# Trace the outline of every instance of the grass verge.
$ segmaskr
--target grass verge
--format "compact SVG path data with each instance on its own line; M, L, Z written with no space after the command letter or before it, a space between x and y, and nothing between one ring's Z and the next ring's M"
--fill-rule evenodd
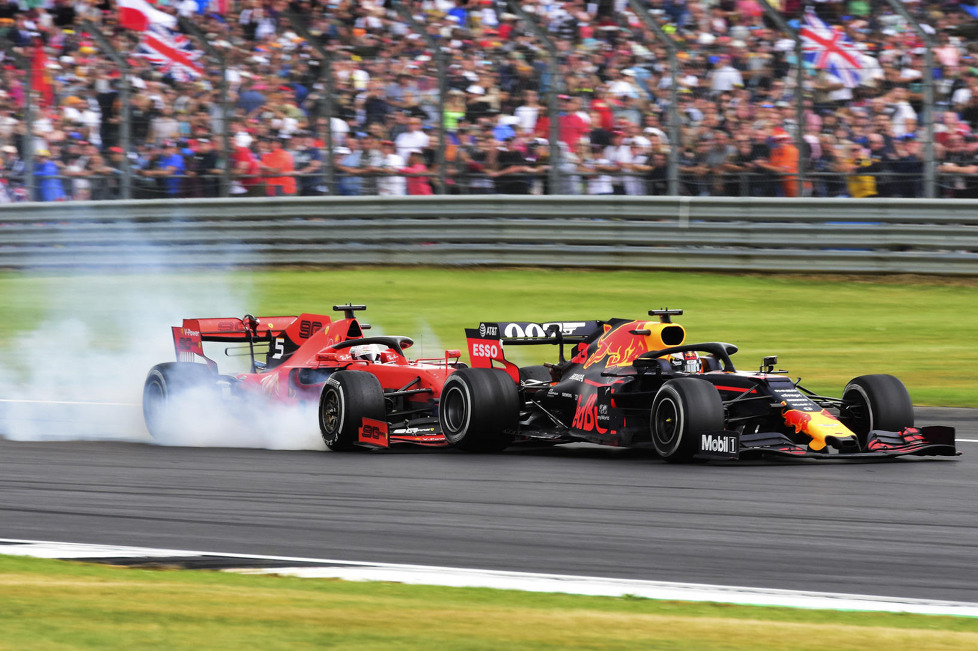
M464 348L464 329L485 320L522 320L597 319L615 317L643 318L650 308L683 308L687 312L678 321L687 329L687 341L729 341L741 347L734 363L746 370L758 368L762 356L776 354L793 378L802 377L804 386L828 395L838 395L847 381L860 373L891 373L903 379L917 405L974 407L978 387L970 369L978 367L978 281L919 277L776 276L665 272L410 267L390 268L172 273L168 274L85 274L28 276L0 272L0 299L7 308L0 341L19 346L22 333L45 319L85 318L107 336L99 339L111 347L112 334L139 317L127 296L138 294L140 300L193 305L172 318L241 315L211 313L214 296L241 296L241 313L288 314L329 311L332 305L349 301L369 305L364 318L386 333L411 335L427 355L444 348ZM534 363L554 359L552 347L512 349L517 362ZM155 323L154 337L169 341L168 323ZM85 291L64 291L69 285Z
M240 575L201 571L138 570L0 555L0 648L18 649L113 648L139 649L202 648L285 648L326 647L338 649L752 649L978 649L978 619L953 617L823 611L530 593L484 589L467 589Z

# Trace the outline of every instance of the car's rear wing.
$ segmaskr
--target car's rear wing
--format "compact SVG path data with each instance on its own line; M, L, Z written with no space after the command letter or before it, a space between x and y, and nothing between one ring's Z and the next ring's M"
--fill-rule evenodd
M465 329L470 359L470 365L475 368L494 368L493 361L497 362L496 368L502 367L515 381L519 383L519 370L515 364L505 359L503 345L559 345L561 362L564 357L563 344L578 344L589 340L602 330L599 321L521 322L482 322L477 329Z
M171 328L177 361L195 362L199 358L213 366L217 364L204 355L203 342L249 343L268 342L283 336L297 346L331 322L330 316L313 314L304 314L297 316L255 316L184 319L182 326Z

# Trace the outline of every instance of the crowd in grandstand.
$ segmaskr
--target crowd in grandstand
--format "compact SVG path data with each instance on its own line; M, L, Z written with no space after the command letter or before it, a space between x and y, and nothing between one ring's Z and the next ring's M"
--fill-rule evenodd
M972 18L954 2L911 2L906 6L935 31L934 116L924 112L924 41L885 1L863 0L777 3L786 19L800 22L806 9L843 31L858 54L855 85L826 68L806 68L802 122L797 121L793 42L776 28L755 0L655 0L645 3L679 45L678 143L670 125L671 80L666 47L623 0L521 2L556 45L559 61L552 67L542 40L501 0L425 0L403 3L447 54L447 95L440 103L436 51L384 0L156 1L154 11L190 18L225 60L231 116L225 145L220 101L221 69L203 52L189 68L182 57L143 54L140 32L120 23L117 2L0 2L0 76L0 200L95 200L121 197L124 161L131 166L133 198L218 197L228 170L230 196L474 193L667 194L669 153L678 153L679 193L697 196L923 196L925 120L933 119L940 196L978 197L978 54L968 37ZM82 24L92 21L130 61L131 102L122 106L119 68ZM550 151L546 96L557 84L559 157ZM316 44L332 54L332 121L326 125L326 91ZM32 67L33 123L24 121L27 67ZM25 141L31 139L34 187L26 188ZM307 43L287 16L294 12L318 44ZM560 160L560 188L550 188L549 161ZM191 59L202 46L179 35L180 50ZM328 187L325 168L332 166L336 185ZM445 170L438 169L440 143L444 143ZM795 180L800 166L806 171L803 185Z

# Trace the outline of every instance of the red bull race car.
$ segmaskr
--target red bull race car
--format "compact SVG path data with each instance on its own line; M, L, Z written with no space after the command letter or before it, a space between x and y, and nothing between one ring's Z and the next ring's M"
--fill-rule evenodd
M723 342L687 343L685 328L671 320L683 310L650 310L652 319L542 323L524 322L486 322L466 331L471 367L450 375L442 389L439 410L440 429L451 445L469 449L501 449L520 441L561 443L583 441L614 446L650 447L668 462L701 459L741 459L773 456L828 459L895 457L905 455L956 455L954 428L939 426L915 428L912 402L902 381L890 375L864 375L849 381L839 398L817 395L776 369L777 357L765 357L758 371L737 371L731 359L738 347ZM521 367L506 359L504 345L552 345L558 348L556 363Z
M230 408L246 421L255 405L318 405L318 422L324 442L332 450L345 450L356 446L385 447L401 442L434 447L449 445L438 426L437 409L442 387L449 376L466 365L459 363L459 350L448 350L440 358L408 360L404 353L414 342L406 336L365 336L370 326L359 322L354 313L366 308L361 305L343 305L332 308L344 313L344 318L334 321L322 314L229 318L184 319L182 326L171 328L177 361L159 364L150 369L144 385L143 410L147 429L154 438L165 440L177 431L207 418L221 407ZM204 344L227 344L225 355L243 355L251 359L248 373L220 374L217 362L205 354Z

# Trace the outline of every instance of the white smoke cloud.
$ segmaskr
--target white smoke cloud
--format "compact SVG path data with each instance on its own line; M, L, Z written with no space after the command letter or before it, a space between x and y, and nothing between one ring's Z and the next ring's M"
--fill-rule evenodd
M170 327L181 323L183 318L237 316L256 311L245 290L236 290L231 277L218 271L183 274L126 271L112 274L79 274L45 277L47 312L37 327L8 335L0 363L0 435L12 440L113 440L155 442L159 444L216 447L256 447L272 449L324 449L314 411L246 405L237 422L226 419L221 409L208 406L186 413L187 427L167 441L152 441L143 423L141 400L146 374L154 364L175 360ZM215 358L223 370L240 370L241 359L226 359L222 346Z

